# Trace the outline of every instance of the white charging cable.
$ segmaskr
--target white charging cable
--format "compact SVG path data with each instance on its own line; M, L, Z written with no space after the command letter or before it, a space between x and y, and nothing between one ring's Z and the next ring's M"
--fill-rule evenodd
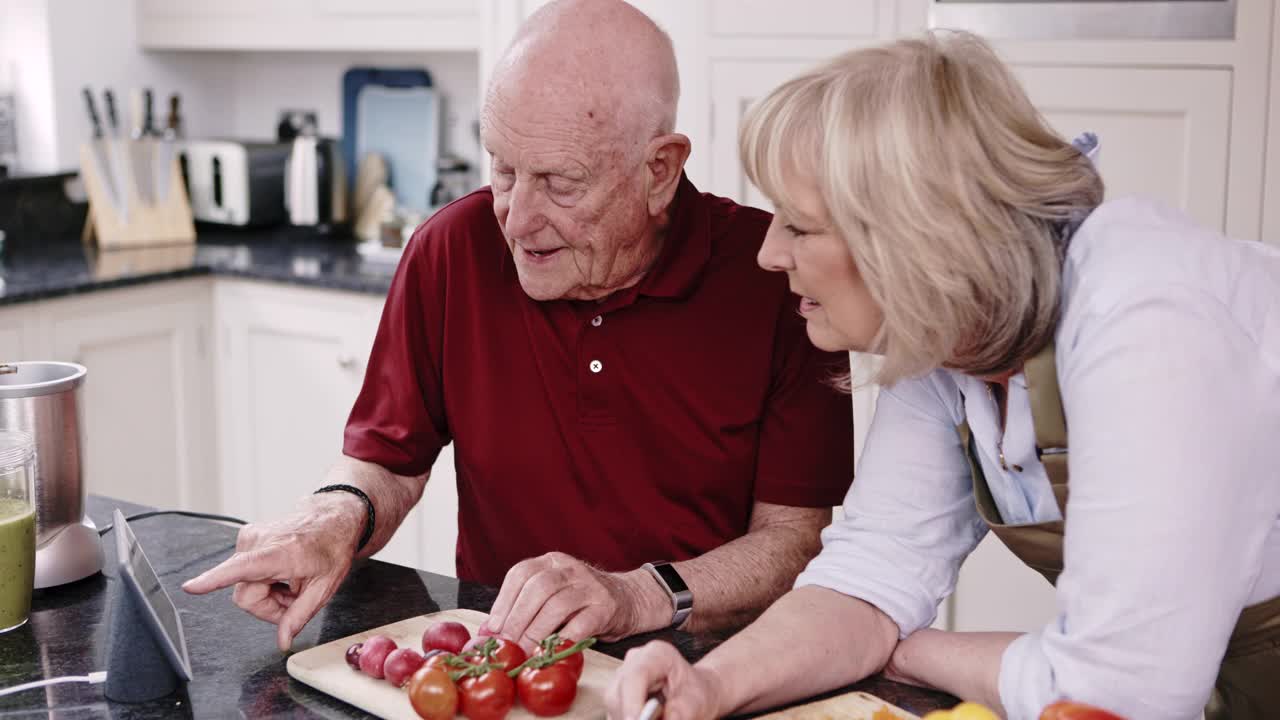
M0 689L0 696L8 695L59 683L82 682L93 684L100 684L106 681L107 671L97 671L85 676L66 676L31 682L6 688Z

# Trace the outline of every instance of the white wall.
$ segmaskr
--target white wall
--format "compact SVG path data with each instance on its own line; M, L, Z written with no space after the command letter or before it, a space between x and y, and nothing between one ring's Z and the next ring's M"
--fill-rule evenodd
M17 104L18 167L21 172L48 172L57 169L54 95L50 57L47 51L49 34L48 0L0 0L0 64L10 73ZM6 75L5 70L0 70L0 76Z

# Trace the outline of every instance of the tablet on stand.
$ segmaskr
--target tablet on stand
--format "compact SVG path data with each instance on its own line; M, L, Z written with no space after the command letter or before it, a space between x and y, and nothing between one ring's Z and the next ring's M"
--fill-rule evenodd
M180 616L121 512L117 508L112 515L116 541L116 580L111 591L107 651L107 677L104 692L108 699L120 702L141 702L165 696L192 679L191 666Z

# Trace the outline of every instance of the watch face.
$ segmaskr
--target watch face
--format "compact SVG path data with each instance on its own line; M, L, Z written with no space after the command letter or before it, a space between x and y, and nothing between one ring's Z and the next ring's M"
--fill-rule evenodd
M654 565L655 570L661 577L673 594L688 591L688 587L674 567L668 564Z

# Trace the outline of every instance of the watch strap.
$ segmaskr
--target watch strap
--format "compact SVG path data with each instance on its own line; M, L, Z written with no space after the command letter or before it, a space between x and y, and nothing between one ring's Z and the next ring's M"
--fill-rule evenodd
M645 563L642 567L651 574L671 599L673 611L670 627L677 628L681 626L692 612L693 606L693 594L678 572L670 562L658 562L656 563Z

